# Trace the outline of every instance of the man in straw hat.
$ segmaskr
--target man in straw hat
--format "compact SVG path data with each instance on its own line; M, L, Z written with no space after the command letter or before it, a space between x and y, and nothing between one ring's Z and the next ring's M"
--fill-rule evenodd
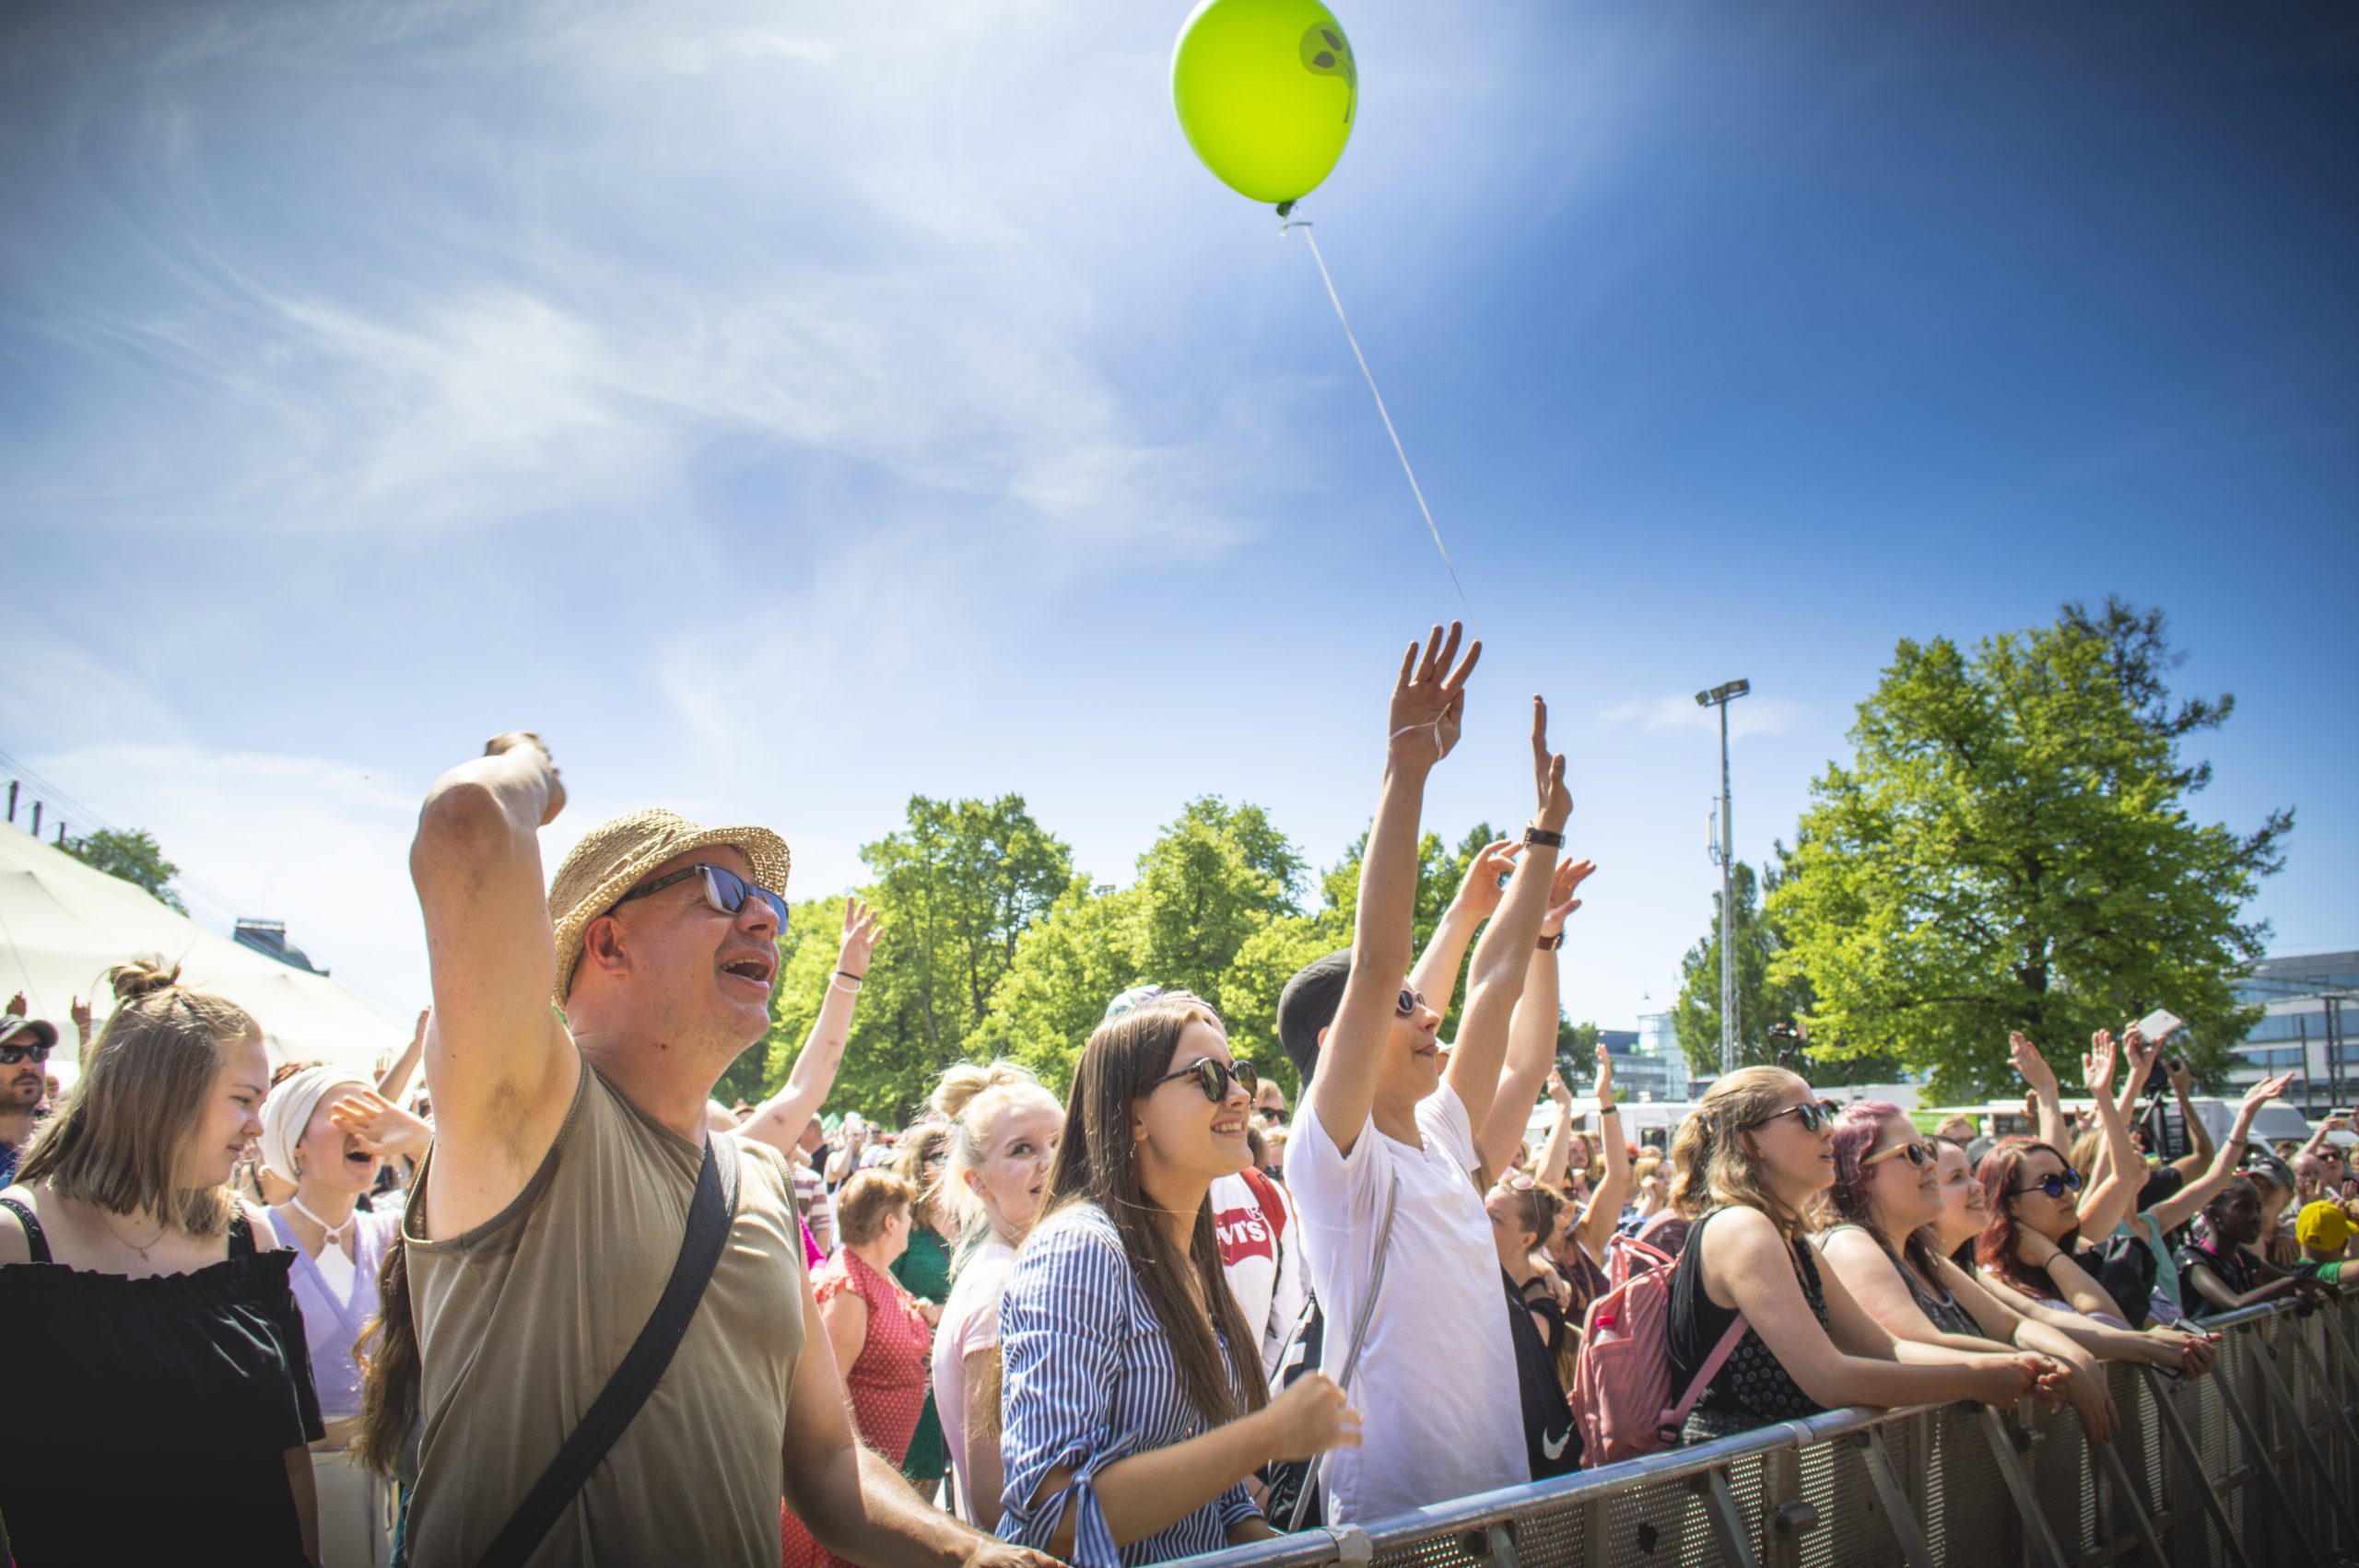
M663 810L631 813L585 834L544 895L537 832L563 808L564 786L537 736L508 733L437 781L424 804L411 858L428 936L434 1008L425 1056L438 1132L405 1222L409 1290L422 1365L422 1441L407 1536L413 1562L465 1564L481 1559L649 1320L677 1258L708 1137L706 1103L723 1069L768 1029L790 853L777 834L756 826L704 828ZM957 1523L922 1503L887 1462L858 1445L802 1261L789 1171L771 1149L736 1142L739 1200L719 1263L655 1389L527 1560L534 1564L687 1562L770 1568L779 1559L781 1496L830 1550L865 1562L1041 1562Z

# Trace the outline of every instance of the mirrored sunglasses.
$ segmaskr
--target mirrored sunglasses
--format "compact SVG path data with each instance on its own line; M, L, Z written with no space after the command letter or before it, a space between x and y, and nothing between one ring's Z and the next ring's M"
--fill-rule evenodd
M2068 1168L2060 1173L2054 1173L2029 1186L2012 1188L2014 1193L2020 1195L2035 1191L2042 1192L2052 1199L2060 1199L2069 1192L2078 1193L2083 1187L2083 1176L2075 1170Z
M651 895L694 877L701 877L703 896L710 907L718 912L733 916L739 914L749 897L758 897L772 913L779 932L783 935L789 924L789 907L780 894L749 882L722 866L700 862L637 886L617 898L616 905Z

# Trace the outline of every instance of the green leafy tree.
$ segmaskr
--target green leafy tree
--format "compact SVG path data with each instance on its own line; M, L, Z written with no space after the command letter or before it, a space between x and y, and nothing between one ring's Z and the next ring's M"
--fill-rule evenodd
M2233 700L2171 702L2166 673L2177 663L2161 615L2115 602L2099 614L2068 604L2054 624L1987 638L1968 654L1946 639L1905 642L1858 713L1851 766L1834 765L1814 783L1784 881L1767 901L1788 943L1771 960L1772 982L1808 981L1814 1053L1887 1054L1931 1071L1936 1099L2010 1090L2006 1035L2017 1028L2068 1059L2092 1032L2165 1005L2191 1025L2183 1047L2201 1074L2216 1079L2259 1009L2239 1007L2232 985L2262 954L2268 927L2241 918L2260 877L2278 870L2293 813L2275 811L2251 834L2193 820L2189 799L2208 782L2208 767L2180 755L2181 742L2226 720Z
M102 828L84 837L67 840L64 847L69 854L100 870L140 887L174 910L185 913L185 905L168 884L181 869L165 859L156 840L147 830L119 831Z
M1885 1052L1847 1053L1824 1049L1814 1037L1805 1051L1768 1035L1773 1025L1792 1025L1811 1016L1814 996L1805 975L1776 975L1776 959L1788 944L1778 917L1760 907L1764 893L1772 899L1790 874L1780 845L1758 879L1752 865L1739 860L1732 868L1739 1034L1737 1054L1739 1066L1774 1061L1807 1074L1814 1087L1895 1080L1903 1070L1901 1061ZM1708 930L1682 959L1682 988L1672 1011L1674 1032L1695 1076L1709 1078L1719 1072L1721 954L1719 894L1713 893Z

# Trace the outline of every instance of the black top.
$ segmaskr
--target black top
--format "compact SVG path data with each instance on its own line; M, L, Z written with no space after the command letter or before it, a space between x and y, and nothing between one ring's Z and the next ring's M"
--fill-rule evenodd
M1697 1402L1689 1422L1690 1436L1716 1436L1822 1412L1822 1409L1802 1391L1751 1326ZM1738 1316L1734 1309L1720 1307L1710 1300L1704 1274L1702 1237L1718 1211L1692 1225L1672 1276L1665 1328L1673 1402L1684 1398L1698 1369ZM1803 1240L1792 1243L1793 1261L1806 1301L1824 1329L1830 1321L1813 1246Z
M0 1199L25 1226L32 1261L0 1268L0 1341L39 1348L11 1365L6 1399L11 1427L40 1435L41 1464L0 1469L0 1507L17 1559L27 1564L188 1561L215 1552L243 1563L297 1565L306 1561L283 1454L323 1435L302 1321L288 1278L297 1255L288 1250L258 1251L242 1209L231 1220L229 1259L185 1274L135 1279L54 1264L38 1218L17 1199Z
M1942 1285L1938 1295L1929 1289L1917 1273L1877 1231L1858 1223L1844 1223L1832 1226L1825 1233L1828 1236L1844 1230L1859 1229L1872 1237L1897 1270L1916 1305L1938 1331L1977 1338L1984 1337L1980 1325L1945 1285Z
M2190 1243L2177 1249L2174 1259L2179 1270L2182 1306L2191 1317L2205 1317L2227 1311L2202 1295L2194 1285L2192 1272L2199 1264L2211 1269L2232 1293L2242 1294L2254 1290L2259 1282L2259 1261L2236 1246L2219 1250L2201 1243Z
M2173 1166L2166 1164L2153 1168L2143 1181L2135 1204L2136 1212L2141 1213L2175 1196L2185 1187L2187 1178L2184 1174Z
M1555 1346L1566 1330L1562 1313L1543 1281L1535 1280L1536 1293L1520 1290L1502 1268L1501 1275L1508 1300L1529 1463L1535 1480L1570 1473L1580 1466L1583 1449L1566 1394L1555 1369ZM1537 1311L1552 1319L1550 1331L1544 1335L1532 1315Z

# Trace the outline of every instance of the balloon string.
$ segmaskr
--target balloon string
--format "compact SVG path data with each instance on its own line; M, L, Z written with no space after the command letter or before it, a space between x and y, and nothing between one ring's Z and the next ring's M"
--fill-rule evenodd
M1280 234L1300 228L1378 409L1427 527L1463 607L1472 610L1401 439L1343 306L1308 220L1285 219Z

